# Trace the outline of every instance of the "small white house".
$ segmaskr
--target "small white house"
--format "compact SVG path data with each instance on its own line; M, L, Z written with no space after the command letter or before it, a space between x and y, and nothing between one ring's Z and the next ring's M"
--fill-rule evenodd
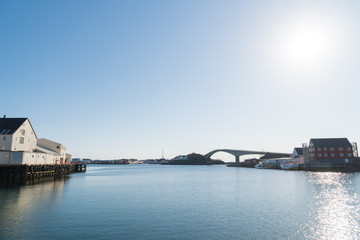
M66 148L61 144L45 139L38 139L34 130L28 118L8 118L4 117L0 119L0 165L11 164L29 164L27 165L36 164L63 164L70 163L71 155L66 153Z
M301 147L298 147L294 148L292 155L294 157L299 157L303 155L303 148Z

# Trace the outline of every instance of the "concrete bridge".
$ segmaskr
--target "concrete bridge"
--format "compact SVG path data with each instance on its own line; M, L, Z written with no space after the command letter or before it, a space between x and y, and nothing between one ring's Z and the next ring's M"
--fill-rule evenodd
M263 158L275 158L286 157L290 157L291 154L290 153L286 153L268 152L260 151L242 150L222 149L216 149L218 150L214 150L204 155L205 158L208 159L214 154L218 152L225 152L235 156L235 162L238 163L239 163L240 156L247 155L263 155L262 159Z

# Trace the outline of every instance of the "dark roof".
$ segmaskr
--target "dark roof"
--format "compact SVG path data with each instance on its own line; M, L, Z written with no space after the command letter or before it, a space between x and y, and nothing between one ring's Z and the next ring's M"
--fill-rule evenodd
M0 118L0 134L3 135L11 135L28 119L26 118Z
M295 148L295 150L298 154L299 155L303 155L303 149L301 148Z
M353 147L347 138L322 138L320 139L310 139L310 142L312 142L315 148L316 147Z

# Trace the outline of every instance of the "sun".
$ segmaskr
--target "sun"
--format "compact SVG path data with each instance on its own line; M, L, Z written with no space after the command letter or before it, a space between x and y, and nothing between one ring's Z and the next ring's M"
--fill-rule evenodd
M327 65L336 56L338 49L338 42L339 36L336 25L324 18L321 19L299 18L295 20L291 19L283 24L278 25L278 29L273 33L276 35L274 43L277 59L281 64L281 65L295 69L305 69L316 68Z
M332 40L327 32L322 27L308 26L302 26L292 30L286 33L285 38L283 44L283 53L285 60L289 61L292 63L304 65L312 64L316 64L317 62L326 60L327 55L331 52L331 42Z

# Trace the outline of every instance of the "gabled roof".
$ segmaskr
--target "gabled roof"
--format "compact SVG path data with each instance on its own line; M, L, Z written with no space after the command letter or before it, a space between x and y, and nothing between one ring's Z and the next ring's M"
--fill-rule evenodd
M46 153L56 155L60 156L59 155L58 153L42 147L38 146L36 146L35 151L35 152Z
M53 143L58 145L62 145L63 146L61 143L57 142L44 138L40 138L39 140L38 138L38 144L40 142L41 144L41 141L45 141Z
M353 147L347 138L321 138L319 139L310 139L310 142L312 142L315 148L316 147Z
M299 147L298 148L294 148L295 150L298 154L299 155L303 155L303 149Z
M23 123L28 119L26 118L0 118L0 135L11 135L15 133L19 127L21 127Z

